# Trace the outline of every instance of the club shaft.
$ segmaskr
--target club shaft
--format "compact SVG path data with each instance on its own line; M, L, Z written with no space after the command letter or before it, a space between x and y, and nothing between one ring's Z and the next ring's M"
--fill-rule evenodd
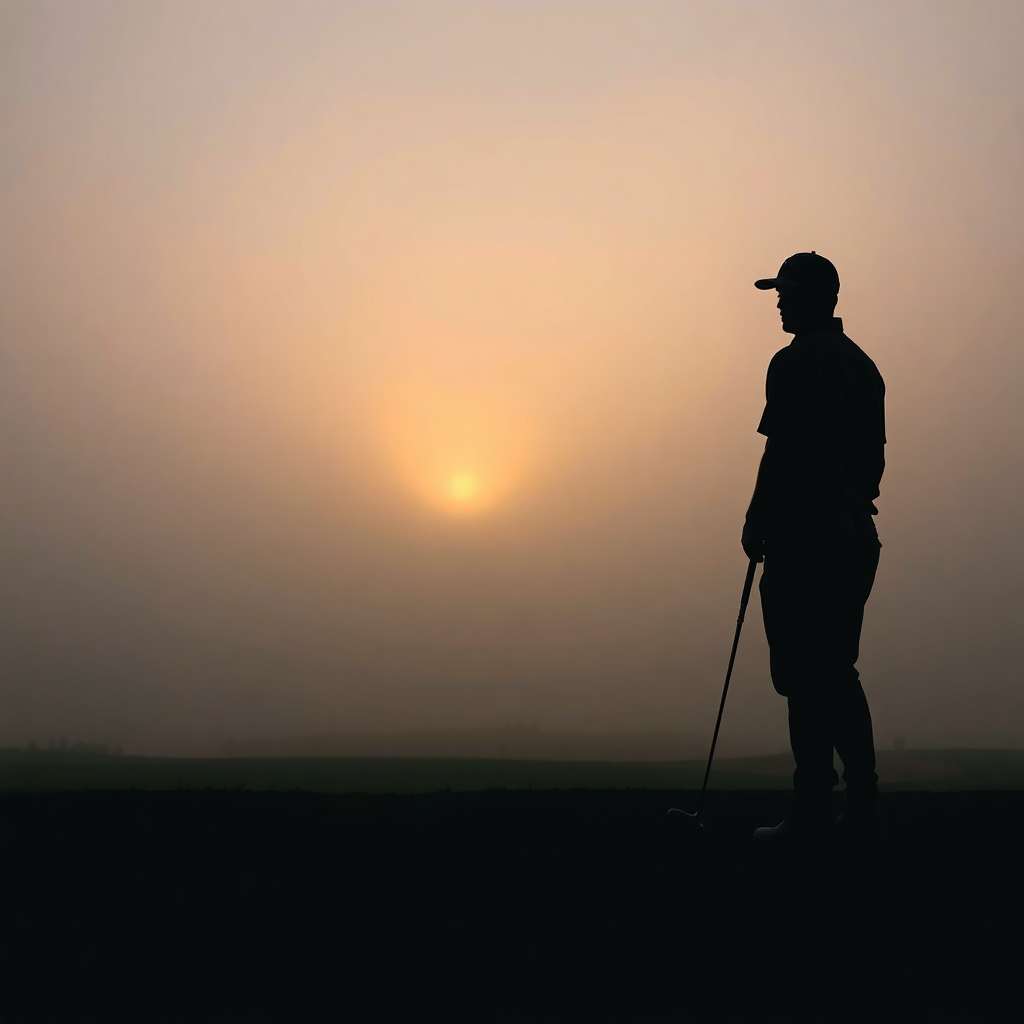
M754 560L750 560L747 569L737 619L735 632L729 659L723 690L704 776L697 814L698 818L702 811L721 725L745 615L751 592L757 564Z

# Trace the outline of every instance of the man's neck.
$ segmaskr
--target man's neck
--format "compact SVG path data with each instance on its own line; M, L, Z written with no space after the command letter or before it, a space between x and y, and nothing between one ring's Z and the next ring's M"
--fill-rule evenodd
M795 333L794 338L798 338L802 336L807 335L829 332L843 332L843 323L840 317L831 316L826 318L816 319L800 325L799 329Z

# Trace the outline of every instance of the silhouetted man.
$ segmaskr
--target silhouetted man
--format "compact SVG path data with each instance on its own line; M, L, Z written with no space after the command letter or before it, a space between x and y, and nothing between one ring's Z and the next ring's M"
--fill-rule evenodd
M825 838L834 831L830 801L838 778L833 766L833 750L843 761L846 805L837 825L844 836L865 837L882 832L871 717L856 667L864 607L873 585L880 547L873 519L884 463L884 383L872 360L844 334L842 320L834 316L840 281L832 262L812 252L795 254L784 262L776 277L755 282L757 289L777 289L783 330L795 338L772 358L767 375L765 409L757 430L768 438L741 539L747 557L764 562L760 590L774 688L788 700L790 738L795 761L793 813L778 825L756 829L757 839L774 843Z

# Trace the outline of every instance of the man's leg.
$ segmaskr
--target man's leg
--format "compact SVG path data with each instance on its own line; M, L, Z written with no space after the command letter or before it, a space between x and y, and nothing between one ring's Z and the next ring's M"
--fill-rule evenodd
M832 792L839 779L833 764L834 741L831 728L832 710L822 693L794 692L788 698L788 718L791 747L796 765L793 781L797 812L817 816L831 810Z
M817 817L829 809L832 790L839 780L833 766L834 718L831 695L821 684L822 654L821 641L827 629L829 616L820 573L806 563L779 556L768 556L765 561L760 587L765 628L770 650L771 676L776 690L788 700L790 741L795 762L794 787L797 815Z
M878 791L872 722L869 707L855 666L859 656L859 644L865 604L871 592L879 557L878 543L868 541L849 562L837 608L836 664L833 729L836 749L843 763L847 808L872 810L877 802Z
M843 779L846 785L846 805L873 806L877 800L878 788L871 716L866 697L858 678L852 685L847 685L839 696L835 709L835 747L844 766Z

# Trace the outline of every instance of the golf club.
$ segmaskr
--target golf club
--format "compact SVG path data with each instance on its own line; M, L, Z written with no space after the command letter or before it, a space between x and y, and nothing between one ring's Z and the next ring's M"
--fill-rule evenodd
M752 588L757 562L751 558L748 565L742 592L735 632L722 694L697 809L694 813L677 808L671 808L668 813L674 816L681 816L694 820L700 829L704 828L701 818L704 802L728 692L747 606Z

